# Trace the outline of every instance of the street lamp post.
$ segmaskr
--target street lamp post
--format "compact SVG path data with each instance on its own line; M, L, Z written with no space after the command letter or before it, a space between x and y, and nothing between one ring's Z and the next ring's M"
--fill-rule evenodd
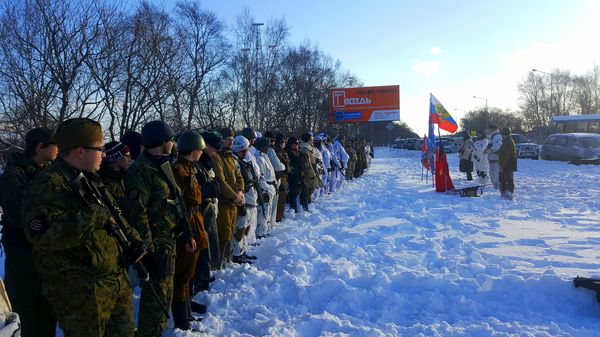
M553 74L551 73L536 69L532 69L533 72L536 72L544 74L549 76L550 78L550 112L553 116L555 114L553 98Z
M487 127L489 123L489 117L488 102L488 98L485 97L473 96L473 98L478 99L486 100L485 101L485 126L487 129Z

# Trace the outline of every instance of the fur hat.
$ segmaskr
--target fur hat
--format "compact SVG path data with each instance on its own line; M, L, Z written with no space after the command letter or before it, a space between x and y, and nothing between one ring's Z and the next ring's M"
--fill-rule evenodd
M234 138L232 146L232 151L237 152L243 151L244 150L250 147L250 143L244 136L240 135L239 135Z

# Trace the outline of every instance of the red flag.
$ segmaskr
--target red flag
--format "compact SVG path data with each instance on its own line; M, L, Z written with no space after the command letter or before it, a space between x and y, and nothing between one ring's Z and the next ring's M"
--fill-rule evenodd
M451 178L449 173L449 169L446 155L445 150L443 144L440 139L440 144L439 148L436 152L436 161L435 165L436 169L435 182L436 192L445 192L450 190L454 190L454 186Z
M429 171L431 170L428 155L427 142L427 138L428 137L424 136L423 143L421 149L422 153L421 160L422 165Z

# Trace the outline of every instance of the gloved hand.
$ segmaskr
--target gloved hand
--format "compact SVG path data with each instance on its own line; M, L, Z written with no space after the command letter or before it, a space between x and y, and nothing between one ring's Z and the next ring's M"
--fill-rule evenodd
M263 193L261 197L263 202L266 203L268 203L270 201L270 197L268 193Z
M125 253L126 255L126 261L128 265L132 265L136 262L146 254L146 246L144 242L136 240L131 242Z
M245 205L242 205L237 207L237 212L238 216L242 216L240 217L246 216L247 213Z

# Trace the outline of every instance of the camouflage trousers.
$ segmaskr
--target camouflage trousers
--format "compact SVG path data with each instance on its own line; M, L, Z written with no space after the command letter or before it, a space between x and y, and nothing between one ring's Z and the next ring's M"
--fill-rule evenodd
M175 268L175 257L173 252L162 251L149 255L144 258L144 262L149 273L152 286L158 295L161 302L158 303L150 287L145 283L141 283L141 294L139 306L137 337L160 337L167 327L168 318L163 311L161 304L162 303L167 309L170 308L173 295L173 284Z
M43 289L58 319L59 325L64 332L64 337L130 337L134 336L134 324L132 302L132 290L129 284L125 271L97 280L88 279L83 275L56 275L48 279L43 278Z
M6 289L14 311L18 314L21 322L21 337L55 337L57 320L48 301L44 295L42 295L41 281L34 263L31 248L25 248L9 246L4 246L5 256L5 280Z

